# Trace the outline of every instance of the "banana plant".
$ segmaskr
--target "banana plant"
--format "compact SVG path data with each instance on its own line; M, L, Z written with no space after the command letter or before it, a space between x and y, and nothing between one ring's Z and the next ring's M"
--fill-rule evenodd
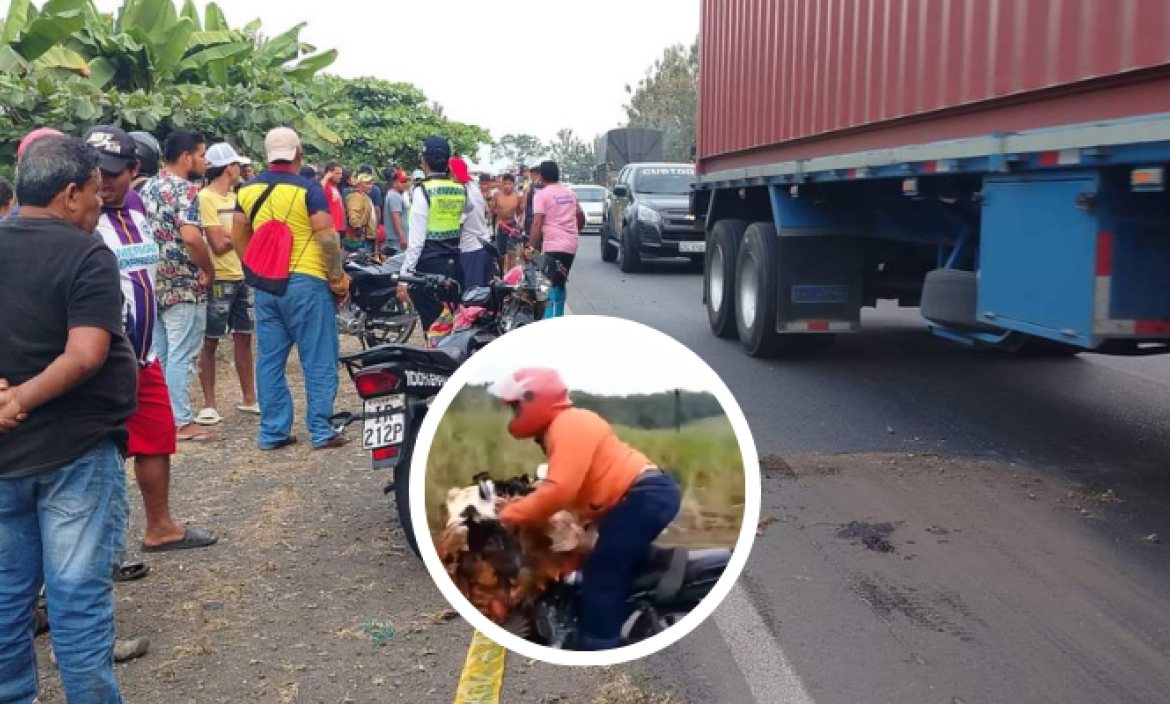
M0 72L27 74L35 71L89 75L89 63L83 55L65 45L69 38L85 26L87 7L91 7L91 0L48 0L40 11L27 0L12 0L6 16L0 24Z

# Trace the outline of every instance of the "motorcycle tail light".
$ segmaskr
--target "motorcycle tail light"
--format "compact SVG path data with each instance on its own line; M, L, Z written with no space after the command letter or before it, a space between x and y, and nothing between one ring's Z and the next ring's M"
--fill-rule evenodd
M354 379L359 395L363 398L377 397L393 392L398 386L400 382L400 377L386 370L385 369L359 372Z
M372 458L376 461L393 459L397 457L399 452L399 447L387 447L385 448L376 449L372 451Z

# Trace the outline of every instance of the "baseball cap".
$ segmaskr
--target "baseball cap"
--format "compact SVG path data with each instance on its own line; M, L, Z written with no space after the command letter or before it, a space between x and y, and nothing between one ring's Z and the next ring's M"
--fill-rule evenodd
M372 183L376 180L372 174L364 173L360 173L354 177L353 180L355 184Z
M211 167L220 168L235 164L246 165L251 163L251 160L238 154L234 148L229 144L225 143L218 143L208 149L205 156L208 163Z
M457 181L465 184L471 181L468 165L462 157L454 157L449 160L449 167L452 174Z
M420 169L416 169L411 176L412 180L424 180L426 177L425 173Z
M34 129L23 138L19 144L17 152L17 158L18 164L30 144L40 137L52 136L65 136L62 132L53 128L45 127Z
M430 157L441 159L448 159L451 154L451 149L449 141L442 137L436 136L426 137L424 144L424 155Z
M104 172L112 174L120 174L128 168L137 158L137 144L129 134L120 128L112 125L98 125L91 128L85 133L84 141L96 150L100 156L99 168Z
M299 137L295 131L286 127L278 127L269 131L265 140L265 147L267 159L269 163L277 161L292 161L296 158L297 152L301 145Z
M396 171L394 178L395 181L401 183L408 183L410 179L407 174L404 170L400 169Z

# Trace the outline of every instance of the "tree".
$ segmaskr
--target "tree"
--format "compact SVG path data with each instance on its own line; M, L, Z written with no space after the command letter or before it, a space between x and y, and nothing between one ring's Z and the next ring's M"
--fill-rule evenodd
M547 149L543 143L536 137L526 134L508 134L501 138L493 149L492 154L493 159L505 161L514 164L530 165L546 155Z
M423 94L411 86L377 81L349 81L321 74L337 58L335 50L321 52L298 39L304 23L274 36L264 35L259 20L232 30L216 3L207 4L202 21L192 0L185 0L179 12L171 0L127 0L115 14L99 14L91 0L48 0L39 11L27 0L13 0L0 29L0 164L12 163L18 141L31 129L45 124L76 135L93 124L109 123L150 132L161 141L177 128L197 128L213 141L227 141L254 157L262 156L264 136L273 126L291 126L300 133L309 160L353 156L356 163L381 163L417 157L418 146L427 133L447 134L456 148L472 152L490 137L480 128L447 121L429 107Z
M689 48L681 44L668 47L636 87L626 86L627 93L631 95L630 102L625 107L629 127L645 127L663 131L664 158L671 161L690 161L690 149L695 145L698 90L699 48L697 38Z
M557 134L556 140L549 145L549 157L558 163L563 181L574 183L586 183L591 181L595 158L594 148L576 136L571 129L562 129Z
M451 141L453 153L475 155L481 144L490 143L490 135L480 127L447 120L436 104L428 102L425 95L412 85L369 78L346 80L330 76L318 82L333 93L336 115L328 121L341 138L340 148L332 158L347 164L376 164L383 168L393 165L409 170L419 166L419 156L424 139L433 134L445 136Z

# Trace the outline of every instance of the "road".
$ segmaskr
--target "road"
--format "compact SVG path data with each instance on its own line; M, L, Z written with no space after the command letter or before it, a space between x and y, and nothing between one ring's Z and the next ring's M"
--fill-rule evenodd
M586 237L572 275L569 304L574 314L612 315L645 323L686 344L718 372L738 399L766 465L761 515L776 521L763 530L737 588L711 619L683 641L643 665L687 702L974 704L978 702L1165 702L1170 677L1170 359L1115 360L1088 355L1072 360L1026 360L962 349L930 337L913 312L884 307L866 314L863 333L844 338L826 358L801 362L753 361L732 341L717 340L709 332L701 299L701 274L685 262L655 262L646 273L627 275L599 260L595 239ZM894 553L872 552L839 531L854 520L860 530L887 530Z

